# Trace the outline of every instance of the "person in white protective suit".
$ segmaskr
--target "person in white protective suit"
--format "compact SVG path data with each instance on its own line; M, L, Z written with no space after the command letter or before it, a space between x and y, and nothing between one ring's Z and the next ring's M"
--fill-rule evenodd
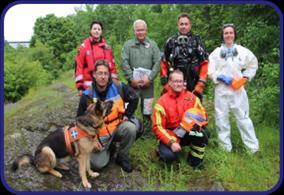
M234 24L227 24L223 26L221 36L223 43L212 52L209 57L208 75L213 81L215 85L215 95L214 99L215 103L215 119L218 137L221 145L226 151L230 152L232 149L232 145L230 137L231 135L229 116L229 112L233 113L236 119L238 129L239 129L242 141L250 152L254 153L259 150L259 145L258 140L256 137L254 127L252 121L249 116L249 104L247 94L244 87L247 81L250 81L255 75L258 68L258 61L254 54L248 49L240 45L235 44L236 36L236 30Z

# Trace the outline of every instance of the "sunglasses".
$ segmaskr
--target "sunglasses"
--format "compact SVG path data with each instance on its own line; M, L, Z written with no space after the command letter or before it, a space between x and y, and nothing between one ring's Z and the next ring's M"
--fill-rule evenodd
M227 23L229 24L224 24L223 27L223 29L227 27L234 27L236 26L232 23Z

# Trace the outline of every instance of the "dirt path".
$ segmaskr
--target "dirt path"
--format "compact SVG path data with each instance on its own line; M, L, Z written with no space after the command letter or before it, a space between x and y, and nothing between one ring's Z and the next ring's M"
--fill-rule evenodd
M47 100L40 100L30 103L22 112L18 112L11 117L7 126L10 129L5 129L4 177L9 187L18 191L80 191L85 190L82 186L78 171L78 162L73 158L70 162L70 171L60 171L64 174L62 179L56 178L48 174L41 174L32 166L24 167L15 173L11 172L10 168L13 161L18 155L25 153L33 153L40 142L47 134L57 128L74 121L77 106L79 101L79 97L65 86L63 85L57 84L51 87L66 98L63 105L53 108L49 108L47 104ZM139 171L135 170L130 174L123 172L119 166L112 162L108 166L100 171L100 176L95 179L89 179L93 187L92 187L91 191L117 191L132 190L137 191L147 184L146 180L141 175ZM5 110L14 108L17 104L5 105ZM36 110L35 112L30 112L31 109Z
M6 121L4 135L4 179L9 188L15 191L85 191L81 183L78 171L78 162L73 158L69 163L70 171L60 171L63 175L62 179L57 178L49 174L42 174L32 166L24 167L15 173L11 172L10 168L13 161L18 156L24 153L34 153L37 146L46 135L57 128L75 121L74 120L79 99L76 93L62 84L55 84L50 87L60 95L64 97L64 103L57 103L55 107L51 107L48 103L53 97L46 97L29 102L22 105L17 104L5 105L5 112L16 107L21 108ZM93 187L89 191L142 191L147 187L147 189L152 189L135 165L134 170L131 174L125 172L113 162L113 158L108 166L99 171L100 176L94 179L88 178ZM199 178L194 185L192 182L188 190L191 191L225 191L220 183L212 182L208 182L208 178Z

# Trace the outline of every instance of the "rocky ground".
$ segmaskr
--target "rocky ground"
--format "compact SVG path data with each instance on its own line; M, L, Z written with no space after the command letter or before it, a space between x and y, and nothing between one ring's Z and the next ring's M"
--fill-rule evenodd
M74 121L76 110L78 104L79 98L76 93L62 84L56 84L51 87L66 99L63 104L50 108L48 105L48 99L35 101L29 104L23 109L12 116L5 125L4 140L4 179L8 187L14 191L86 191L81 183L78 171L78 162L73 158L69 163L70 171L61 171L63 175L62 179L57 178L49 174L41 174L32 166L24 167L13 174L10 168L14 159L21 154L26 153L34 153L37 146L46 135L50 132ZM147 181L136 168L131 174L125 172L118 166L112 160L108 166L100 171L100 176L94 179L88 178L93 187L89 191L141 191L144 187L148 185ZM224 189L220 183L216 182L209 182L204 178L199 178L194 186L191 184L189 191L223 191ZM5 110L11 109L18 104L5 105ZM37 111L31 112L31 108Z
M29 153L33 154L37 146L44 137L50 132L74 121L77 106L79 99L75 92L70 90L65 85L55 84L52 89L64 94L65 100L64 105L53 108L49 108L47 102L49 100L39 100L30 104L21 112L16 113L9 121L9 129L5 129L4 177L8 186L14 190L19 191L85 191L84 187L82 186L78 171L78 164L76 160L72 159L69 161L70 171L59 171L64 174L62 179L57 178L49 174L41 174L32 166L23 167L23 168L14 173L10 169L12 163L18 155L25 153ZM129 174L125 172L118 166L112 160L108 166L100 171L100 176L94 179L89 178L89 180L92 185L91 191L103 191L142 190L140 189L148 183L146 181L141 175L139 171L135 170ZM11 109L13 107L18 105L16 104L11 104L9 105L5 105L5 110ZM37 107L38 112L28 112L28 109L34 109Z

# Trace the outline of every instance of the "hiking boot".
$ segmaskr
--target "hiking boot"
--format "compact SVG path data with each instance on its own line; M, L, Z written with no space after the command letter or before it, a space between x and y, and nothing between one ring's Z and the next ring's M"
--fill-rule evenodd
M187 160L188 164L194 169L200 169L204 168L203 163L203 159L198 158L194 156L193 156L189 153Z
M129 173L133 171L133 168L128 159L124 157L125 158L118 156L116 159L116 164L118 164L125 172Z
M112 142L109 148L110 155L110 159L113 163L117 157L117 150L119 147L119 142Z

